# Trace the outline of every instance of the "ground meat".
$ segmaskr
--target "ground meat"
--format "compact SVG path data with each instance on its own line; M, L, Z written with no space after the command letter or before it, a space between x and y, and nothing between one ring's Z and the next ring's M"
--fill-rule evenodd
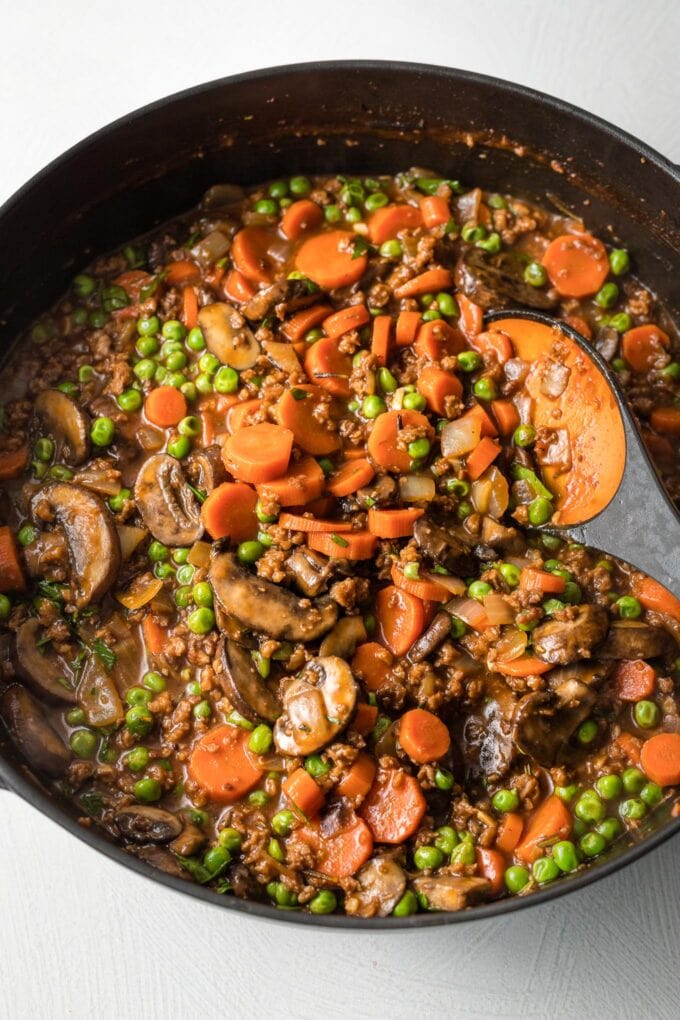
M370 583L367 579L359 577L350 577L332 584L330 591L331 598L335 601L347 612L351 612L359 605L365 602L368 598L370 587Z

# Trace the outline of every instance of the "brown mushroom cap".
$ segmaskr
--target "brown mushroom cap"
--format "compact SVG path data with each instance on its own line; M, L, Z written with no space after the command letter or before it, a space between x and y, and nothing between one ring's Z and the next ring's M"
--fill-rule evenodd
M256 722L261 718L273 723L281 713L281 704L258 672L249 651L233 640L222 638L219 651L219 662L221 669L217 676L229 699L238 712L252 722Z
M89 455L91 446L90 439L90 420L88 416L71 397L57 389L49 389L41 392L37 397L34 404L35 412L42 420L47 430L55 441L59 458L72 465L77 465L85 461Z
M0 716L6 725L10 738L23 758L38 772L53 777L63 776L71 760L71 753L60 737L46 719L41 705L23 686L16 684L7 688L0 698Z
M568 609L569 619L553 619L539 625L533 632L533 644L537 656L547 663L566 665L591 656L593 648L601 642L607 634L609 619L606 609L591 603Z
M232 306L223 302L215 302L201 307L198 316L198 324L203 333L207 348L224 365L228 365L239 372L253 367L261 352L261 347L241 314Z
M135 498L138 509L147 528L157 540L168 546L188 546L199 540L204 531L200 516L200 507L186 480L182 468L176 459L166 454L156 454L147 459L138 473L135 484Z
M36 618L29 618L17 629L16 636L15 653L19 675L37 692L57 700L73 704L76 700L75 691L67 682L72 679L70 668L65 661L54 652L49 645L41 647L38 642L42 627Z
M274 727L274 739L277 750L286 755L307 755L313 753L330 742L347 724L356 704L357 694L357 685L349 665L344 660L334 656L314 658L306 665L302 672L290 680L283 693L283 710Z
M355 876L359 887L346 897L345 909L348 914L363 917L385 917L389 915L401 898L406 887L406 874L390 855L380 855L371 859Z
M462 255L456 268L456 283L466 296L485 310L512 307L519 305L546 310L554 308L558 299L545 289L534 287L524 281L525 262L514 252L502 252L493 256L472 245Z
M462 910L472 902L490 891L490 883L484 878L472 876L440 875L439 876L423 876L417 877L412 880L413 887L417 894L425 896L430 907L437 910L450 911Z
M513 723L513 735L517 748L540 765L548 768L569 757L569 742L579 726L589 714L595 701L595 693L591 686L579 679L577 669L572 669L572 675L564 678L554 690L530 693L521 698L516 707ZM559 670L560 674L570 672Z
M646 659L673 653L674 643L669 633L663 629L638 620L619 620L612 623L606 639L598 649L598 655L604 658L619 659Z
M183 828L183 823L177 816L166 810L151 806L135 804L118 810L115 815L115 821L124 838L138 843L166 843L178 837Z

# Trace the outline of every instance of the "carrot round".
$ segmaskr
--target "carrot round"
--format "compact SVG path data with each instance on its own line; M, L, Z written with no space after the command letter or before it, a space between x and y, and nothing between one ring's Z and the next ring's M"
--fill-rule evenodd
M392 328L392 320L390 316L386 315L379 315L374 318L371 342L371 352L376 358L379 365L386 366L389 359L390 347Z
M379 590L376 597L376 613L378 624L378 632L382 641L395 656L404 656L413 643L424 630L426 621L425 607L422 600L393 584Z
M281 219L280 228L285 237L290 240L297 240L304 234L320 226L323 221L323 213L319 205L308 199L302 199L291 204L285 211Z
M391 577L395 585L402 590L411 594L424 601L438 602L443 603L449 601L451 594L445 587L432 580L424 579L412 579L405 576L400 566L395 563L391 569Z
M227 411L225 422L227 428L230 433L234 434L242 428L253 424L252 419L262 406L262 400L257 398L245 401L239 401L233 404Z
M555 594L564 593L566 581L561 576L531 567L524 567L521 572L519 586L521 590Z
M524 820L520 814L512 812L508 812L503 815L499 825L495 844L498 850L505 854L509 854L513 853L521 838L524 827Z
M192 749L189 761L189 776L211 800L226 804L235 802L252 789L261 779L263 772L247 752L248 731L233 725L220 725L210 730L199 739Z
M25 445L13 450L4 451L0 453L0 480L9 480L18 477L25 469L29 460L29 448Z
M426 365L421 371L417 381L418 392L424 397L430 410L439 415L446 415L446 398L452 396L460 398L463 392L463 386L457 376L452 373L431 365Z
M304 360L305 371L310 380L333 394L345 398L350 396L349 378L352 372L352 360L350 356L340 351L337 340L327 337L316 341L306 352Z
M680 600L672 594L658 582L648 577L643 577L634 583L634 593L645 608L654 611L669 615L680 622Z
M272 282L273 274L273 265L267 251L273 239L269 231L261 227L249 226L240 230L234 237L231 252L234 267L251 283L258 283L267 284Z
M369 691L377 691L385 682L393 663L392 653L382 645L375 642L366 642L356 647L352 662L352 669L355 675L361 680Z
M162 653L166 645L168 638L167 628L161 625L158 621L151 613L147 613L142 622L142 634L144 642L145 650L152 655L158 655Z
M355 802L365 797L370 789L374 779L377 767L376 762L369 754L361 752L335 787L335 792L340 796L345 797Z
M502 399L490 401L490 408L498 426L498 430L503 437L511 437L520 423L520 417L516 407L510 400Z
M329 493L338 498L350 495L371 482L375 474L375 470L368 460L362 457L344 463L326 479L326 488Z
M596 238L588 234L570 235L561 235L550 243L543 256L542 263L552 284L561 296L579 298L593 294L600 289L609 272L609 262L605 246Z
M172 427L180 422L187 414L187 404L186 399L179 389L172 386L160 386L151 390L146 399L144 408L147 419L152 423L162 428Z
M309 773L303 768L298 768L288 775L282 782L281 787L282 791L294 807L307 819L314 817L324 804L324 792Z
M481 404L474 404L460 419L466 419L470 417L479 419L481 431L481 436L497 437L498 430L494 421Z
M421 508L411 508L388 510L383 510L372 508L368 510L367 523L369 531L380 538L388 539L410 537L413 533L414 523L426 512Z
M423 322L419 328L413 350L422 357L432 361L438 361L444 356L460 353L465 347L464 338L458 329L441 319Z
M222 457L226 467L239 481L255 483L267 482L280 477L286 472L291 456L294 436L290 429L267 422L244 427L224 440Z
M435 195L429 195L419 199L419 205L424 225L429 229L448 222L451 218L451 212L448 201L442 197Z
M470 337L469 342L471 348L481 355L490 354L494 355L499 364L503 365L513 357L514 352L511 340L502 330L491 330L487 332L482 332Z
M378 716L378 707L365 702L358 702L355 713L351 723L349 727L362 736L366 736L371 733L375 726Z
M675 785L680 783L680 733L659 733L646 740L642 747L640 761L643 770L650 780L661 786Z
M560 798L555 795L551 795L541 803L539 807L532 813L521 841L516 848L515 855L523 864L531 864L543 854L543 847L551 842L567 838L572 831L573 821L570 811Z
M337 450L340 446L340 439L338 433L325 428L318 417L320 405L324 399L328 402L327 390L321 386L305 384L295 386L285 390L277 403L275 412L278 422L293 432L294 442L306 452L315 456L324 456Z
M483 324L483 309L478 305L461 293L456 293L456 299L460 313L458 320L458 326L465 337L469 342L481 332Z
M466 470L469 478L474 481L480 477L493 462L501 451L501 447L492 439L488 437L483 437L475 448L469 455L466 462Z
M475 854L478 868L480 875L489 881L491 888L491 893L495 895L503 891L504 883L504 876L506 868L506 861L502 853L491 848L476 847Z
M224 295L228 300L240 303L244 303L254 296L256 290L243 274L237 270L231 270L227 275L222 287Z
M352 243L356 235L348 231L337 230L322 233L310 238L302 243L295 260L296 269L323 289L328 290L350 285L360 279L366 269L368 260L365 253L353 258Z
M377 538L368 531L353 531L340 534L336 532L332 533L310 533L308 540L309 547L334 559L362 560L372 558L375 549Z
M19 591L25 589L25 580L17 546L12 530L7 526L1 526L0 531L0 592Z
M315 870L332 879L348 878L357 872L371 856L373 849L373 837L369 827L363 819L351 812L347 814L340 814L324 819L323 824L313 822L294 831L289 839L289 844L295 845L302 841L312 850L315 861Z
M195 289L191 286L184 286L182 294L182 320L186 328L190 330L196 327L198 322L198 301Z
M201 508L201 520L206 530L214 540L228 536L234 544L256 537L259 526L255 511L257 500L257 493L250 486L243 483L224 482L211 491Z
M656 673L652 666L642 660L621 660L616 666L612 674L612 679L614 683L617 696L623 701L636 702L651 697L656 685Z
M306 457L291 465L286 473L280 477L257 485L258 493L262 496L267 496L275 498L281 506L303 506L319 498L323 493L325 481L322 469L314 458Z
M284 529L300 531L306 533L335 533L339 534L352 531L352 523L347 521L338 521L326 520L286 512L279 514L278 525Z
M398 299L418 296L429 292L445 290L453 285L453 275L451 271L443 268L435 268L426 271L396 288L394 294Z
M433 429L426 417L419 412L411 410L388 411L378 416L375 420L367 442L367 450L372 460L380 467L389 471L404 473L409 471L412 462L406 449L398 445L400 431L407 428L419 428L430 441L434 435Z
M423 222L423 217L419 208L405 204L391 204L383 207L372 214L369 220L369 236L372 243L376 245L380 245L387 241L397 237L398 233L404 230L413 230L421 226Z
M399 844L405 841L417 831L426 811L426 801L417 779L400 769L379 769L375 779L360 809L360 814L367 822L375 840L380 843Z
M332 313L332 308L325 304L317 304L296 313L282 325L281 331L292 343L302 340L307 332L321 323Z
M197 264L188 260L180 260L171 263L165 267L165 283L169 286L181 286L200 281L201 275L200 270Z
M332 314L323 320L323 329L327 337L337 339L351 330L359 329L369 321L371 317L364 303L346 307Z
M512 660L497 660L494 665L494 669L505 675L513 677L523 677L542 674L553 668L551 664L532 656L521 656Z
M409 757L418 764L425 764L439 760L448 752L451 741L449 731L445 724L433 713L421 708L415 708L404 713L399 722L398 733L399 744Z
M680 436L680 407L672 405L654 408L650 415L650 423L655 430L666 435L670 435L675 437Z
M399 314L397 319L395 335L396 346L400 348L412 345L415 340L419 327L422 321L422 317L420 311L404 311Z
M631 366L635 372L643 374L651 369L663 354L670 342L669 336L655 324L645 324L631 329L624 333L622 341L622 356Z

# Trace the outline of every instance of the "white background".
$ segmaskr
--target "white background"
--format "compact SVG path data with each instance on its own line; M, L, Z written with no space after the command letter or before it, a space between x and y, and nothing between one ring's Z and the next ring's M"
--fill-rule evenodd
M9 793L0 793L0 1018L139 1018L157 1020L279 1016L285 1018L583 1017L678 1017L680 988L680 845L677 840L617 875L569 898L504 919L408 934L370 935L323 933L247 921L190 900L127 872L73 839ZM512 0L355 2L177 0L17 2L0 0L0 202L49 160L88 133L140 105L201 81L272 64L329 58L390 58L447 64L500 76L539 88L599 113L680 162L679 76L680 8L675 0Z

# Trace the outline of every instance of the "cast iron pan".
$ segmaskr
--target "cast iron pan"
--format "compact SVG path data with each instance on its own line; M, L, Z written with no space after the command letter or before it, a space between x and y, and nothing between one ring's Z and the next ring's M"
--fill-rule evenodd
M581 215L604 237L615 238L635 253L636 271L661 297L672 315L680 316L680 276L676 269L680 253L680 174L668 161L629 135L572 106L517 85L463 71L405 63L348 61L287 66L230 77L183 92L141 109L90 136L40 172L0 209L0 237L5 253L0 270L0 317L2 354L26 325L58 298L91 255L104 252L195 205L206 188L221 180L247 184L296 172L391 173L415 164L434 168L446 176L545 202L549 194ZM0 744L0 781L72 833L120 863L171 888L245 914L303 924L358 929L422 928L503 914L543 902L582 887L641 856L680 829L680 818L671 819L669 809L582 872L526 897L516 897L454 913L424 913L401 919L365 919L278 911L266 905L240 900L164 874L127 854L94 828L83 829L71 809L49 795L5 745Z

